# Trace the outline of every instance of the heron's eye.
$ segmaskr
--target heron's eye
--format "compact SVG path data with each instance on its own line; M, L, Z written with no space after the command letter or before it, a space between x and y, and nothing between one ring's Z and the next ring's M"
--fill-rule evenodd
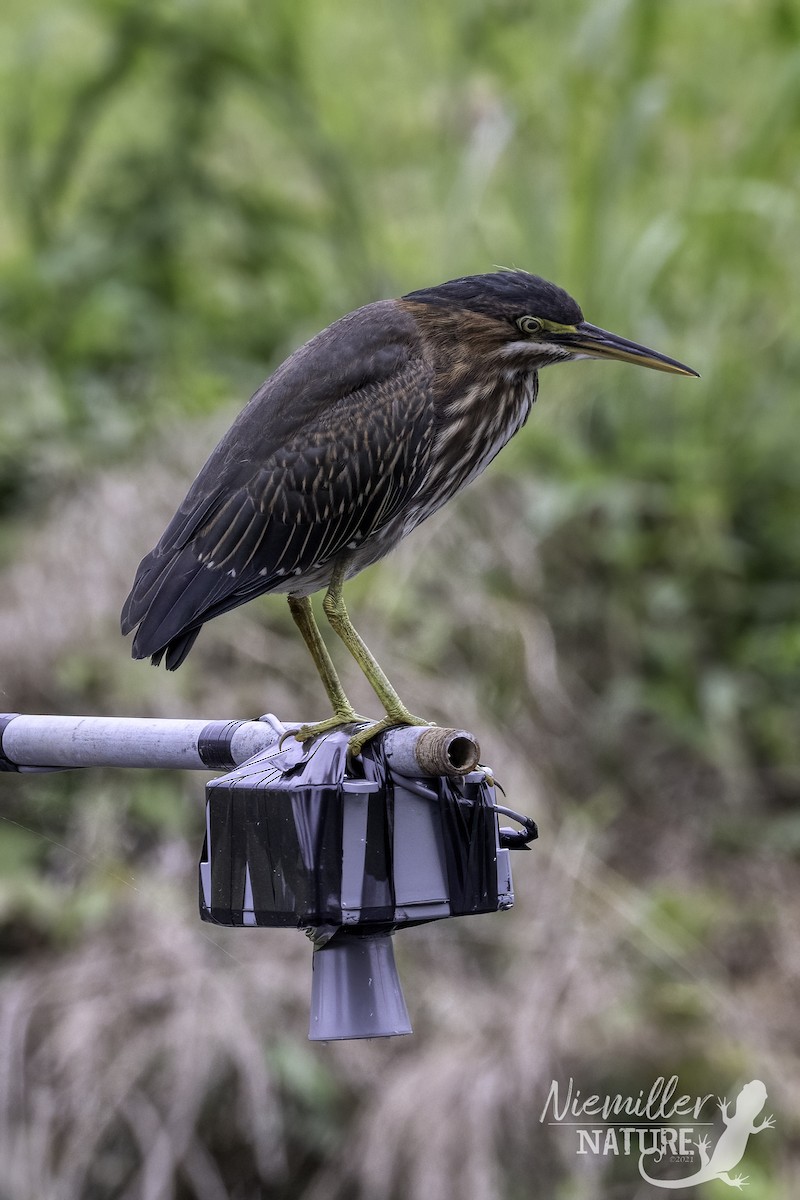
M522 316L516 320L516 324L520 331L526 334L532 334L540 332L544 327L542 319L530 316Z

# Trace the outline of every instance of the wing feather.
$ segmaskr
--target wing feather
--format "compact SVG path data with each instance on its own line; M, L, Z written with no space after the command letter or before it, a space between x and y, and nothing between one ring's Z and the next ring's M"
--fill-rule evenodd
M304 578L315 579L328 564L381 532L419 485L425 465L418 446L430 444L430 376L412 319L392 302L382 302L347 316L296 352L256 393L205 464L157 546L142 561L122 614L123 633L137 628L132 654L160 660L165 652L168 669L181 664L204 622L264 592L301 590Z

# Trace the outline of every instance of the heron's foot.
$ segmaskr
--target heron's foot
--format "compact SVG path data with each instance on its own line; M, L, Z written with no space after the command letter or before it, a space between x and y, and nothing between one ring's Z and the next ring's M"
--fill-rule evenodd
M348 743L348 757L352 760L359 756L367 742L389 729L398 726L429 726L433 723L412 714L403 706L391 710L385 717L353 735Z
M299 742L305 742L321 735L352 724L370 725L370 718L361 716L352 709L338 711L329 718L316 723L303 725L298 730L283 736L292 736Z

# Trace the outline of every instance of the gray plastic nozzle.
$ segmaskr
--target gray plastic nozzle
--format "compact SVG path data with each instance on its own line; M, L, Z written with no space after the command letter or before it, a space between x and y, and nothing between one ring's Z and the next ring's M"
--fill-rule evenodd
M392 1036L411 1033L412 1029L395 963L391 934L385 933L358 935L340 932L314 953L309 1039L319 1041Z

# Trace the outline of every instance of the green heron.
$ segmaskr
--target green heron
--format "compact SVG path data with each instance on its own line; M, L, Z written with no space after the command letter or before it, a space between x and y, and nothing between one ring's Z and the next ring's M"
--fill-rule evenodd
M121 617L123 634L137 628L131 654L174 670L183 662L205 622L261 594L286 592L292 616L311 654L335 713L330 719L297 730L301 740L348 723L363 723L345 694L312 612L310 594L326 587L323 608L328 621L359 665L385 710L385 718L355 732L349 747L356 756L368 738L395 724L427 724L409 712L348 617L341 592L345 581L375 562L476 477L526 421L537 394L539 367L583 357L616 359L683 375L698 374L683 364L586 322L578 305L561 287L516 269L462 278L363 307L341 318L292 354L259 388L208 459L154 550L143 559Z

